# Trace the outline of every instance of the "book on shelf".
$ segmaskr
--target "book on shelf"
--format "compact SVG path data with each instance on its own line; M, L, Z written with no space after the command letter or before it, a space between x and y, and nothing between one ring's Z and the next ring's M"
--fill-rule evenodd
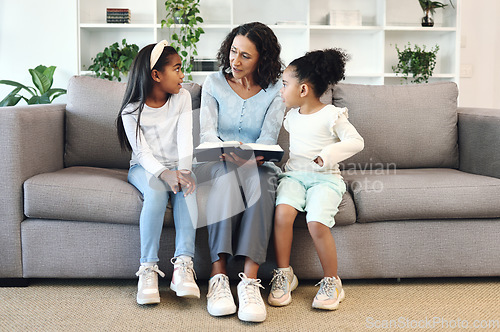
M130 15L130 10L125 8L107 8L106 11L106 22L109 23L130 23L131 13Z
M237 141L226 141L224 142L206 142L202 143L197 147L195 149L194 154L198 162L213 161L219 161L222 154L224 153L228 154L233 152L239 157L247 160L255 156L263 156L265 161L279 162L282 158L284 154L284 150L278 145L273 145L254 143L241 143Z

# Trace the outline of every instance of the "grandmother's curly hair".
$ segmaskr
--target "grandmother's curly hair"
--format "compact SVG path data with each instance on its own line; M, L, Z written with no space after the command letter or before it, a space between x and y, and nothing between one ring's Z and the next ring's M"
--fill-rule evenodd
M255 81L261 88L265 89L271 84L275 84L281 76L284 66L280 56L281 47L273 31L265 24L258 22L254 22L241 25L235 28L227 35L220 48L217 54L217 58L224 73L227 73L230 69L229 54L234 39L238 34L246 37L254 43L259 54L259 61L254 76Z

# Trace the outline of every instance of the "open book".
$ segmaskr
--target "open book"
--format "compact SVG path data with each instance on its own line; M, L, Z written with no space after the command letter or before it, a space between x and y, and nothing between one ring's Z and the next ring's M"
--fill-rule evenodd
M284 152L282 148L278 145L271 145L255 143L247 143L241 144L237 141L227 141L223 142L208 142L202 143L197 147L195 149L194 154L197 160L201 162L206 161L219 161L222 154L233 152L241 158L245 159L249 159L253 157L262 156L264 157L264 161L271 161L278 162L282 159Z

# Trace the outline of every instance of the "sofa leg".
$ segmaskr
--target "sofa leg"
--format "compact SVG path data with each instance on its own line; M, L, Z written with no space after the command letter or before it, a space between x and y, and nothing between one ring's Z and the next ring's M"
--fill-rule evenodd
M0 278L0 287L25 287L29 286L29 279L19 278Z

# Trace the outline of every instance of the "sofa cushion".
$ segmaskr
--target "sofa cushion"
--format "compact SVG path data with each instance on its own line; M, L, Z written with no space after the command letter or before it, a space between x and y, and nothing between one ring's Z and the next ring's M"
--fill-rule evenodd
M358 214L358 222L365 222L393 220L440 219L481 218L500 218L500 206L496 200L491 198L500 197L500 179L462 172L454 169L435 168L433 169L408 169L363 171L355 170L344 171L343 175L353 196Z
M349 111L349 119L364 139L365 143L364 150L343 162L341 166L344 169L364 169L373 167L382 168L396 167L400 168L433 168L437 167L452 168L458 168L457 121L457 102L458 90L456 84L451 82L440 83L405 85L372 85L338 84L333 91L333 104L340 107L347 107Z
M120 109L126 86L126 83L121 83L85 76L73 76L69 81L67 98L66 115L66 141L64 161L66 167L75 166L86 166L124 169L129 167L130 153L121 150L117 137L115 121ZM183 87L189 91L192 98L193 109L199 108L201 95L201 87L195 83L184 83ZM198 130L199 112L194 112L193 117L194 132ZM195 135L195 142L199 141L198 135Z
M24 182L24 212L27 217L34 218L64 220L87 221L132 224L138 224L140 212L142 207L142 196L136 188L127 182L127 170L121 170L88 167L70 167L55 172L36 175ZM166 221L171 224L171 213L167 213Z
M84 76L73 76L69 81L67 92L66 133L66 141L64 161L66 167L73 166L87 166L113 168L128 168L130 157L130 153L121 150L117 137L115 123L116 118L119 112L125 90L126 84Z

